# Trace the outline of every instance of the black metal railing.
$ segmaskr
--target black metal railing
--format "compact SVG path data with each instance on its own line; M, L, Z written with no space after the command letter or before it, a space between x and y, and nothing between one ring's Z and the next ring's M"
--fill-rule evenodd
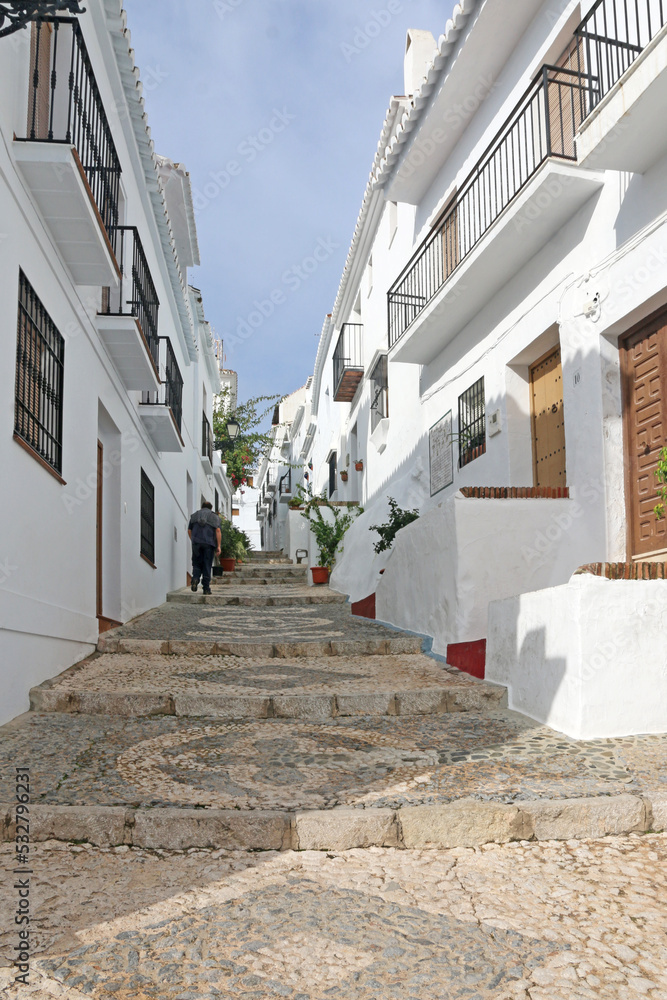
M592 77L596 80L596 87L591 89L588 114L596 105L617 83L651 41L667 23L667 0L598 0L576 30L575 34L580 43L583 61Z
M290 468L281 478L279 484L279 492L280 496L291 495L292 491L292 471Z
M388 293L389 327L389 348L393 347L470 252L548 158L576 161L575 137L585 113L587 97L593 83L583 70L544 66L459 191L440 222L415 254Z
M205 413L202 413L202 437L201 454L203 458L207 458L212 466L213 463L213 438L211 425Z
M27 130L27 139L31 141L62 143L74 146L111 245L115 253L116 227L119 221L119 199L121 166L108 120L79 23L75 18L47 18L34 22Z
M363 336L363 324L345 323L342 327L333 357L334 377L334 398L338 395L345 373L352 370L363 374L363 356L362 352Z
M162 386L155 392L142 392L142 405L162 405L170 408L180 434L182 426L182 412L183 380L171 342L168 337L159 337L159 371Z
M129 226L114 226L112 230L116 238L116 253L121 275L119 287L104 292L102 313L116 315L131 315L137 320L156 368L159 364L159 347L158 324L159 302L156 290L137 228Z
M267 470L264 482L265 490L273 492L276 488L276 478L277 476L276 469L270 466Z

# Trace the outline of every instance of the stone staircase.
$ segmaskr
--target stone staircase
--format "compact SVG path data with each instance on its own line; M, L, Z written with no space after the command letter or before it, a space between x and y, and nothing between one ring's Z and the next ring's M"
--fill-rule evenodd
M167 603L100 637L97 653L31 692L31 711L0 731L0 773L8 788L16 760L33 762L32 839L81 840L104 846L126 844L158 849L209 847L257 850L462 846L498 841L595 836L653 828L660 816L659 775L667 748L662 737L580 744L505 709L505 690L471 678L425 652L424 639L352 615L343 595L304 585L305 570L272 553L261 553L209 597L183 590L170 595ZM0 807L0 829L5 840L14 836L10 804ZM281 574L302 573L286 584Z

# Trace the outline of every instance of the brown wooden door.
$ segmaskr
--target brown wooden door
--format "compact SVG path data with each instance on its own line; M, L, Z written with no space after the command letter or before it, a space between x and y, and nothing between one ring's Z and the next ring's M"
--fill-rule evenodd
M626 496L629 558L645 555L667 549L667 520L657 520L654 511L657 500L657 482L654 474L661 449L667 445L667 313L662 313L625 338L621 346L626 464Z
M535 363L530 369L534 481L534 486L557 487L566 487L566 458L563 401L563 388L560 346Z
M585 69L583 44L580 38L572 42L561 56L556 60L554 69L549 72L548 94L549 98L549 120L551 147L552 154L576 158L575 137L579 130L586 113L584 73ZM559 67L563 72L558 72Z
M51 90L51 40L53 29L49 22L33 22L31 26L31 43L27 134L30 139L45 140L49 137Z
M98 440L97 445L97 487L96 502L97 506L96 515L96 613L99 618L103 615L103 483L104 479L103 474L104 451L102 443Z

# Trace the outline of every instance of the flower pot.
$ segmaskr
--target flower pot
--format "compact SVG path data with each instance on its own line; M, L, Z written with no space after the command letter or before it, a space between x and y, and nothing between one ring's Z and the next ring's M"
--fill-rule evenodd
M363 471L364 465L363 461L358 461L356 462L355 463L355 469L358 473L359 472Z
M348 481L348 473L346 472L341 472L340 475L341 479L344 483Z
M236 565L236 561L234 557L226 558L220 558L220 562L223 572L232 573L235 571Z
M327 584L329 577L329 570L325 567L312 567L311 570L314 585L320 585Z

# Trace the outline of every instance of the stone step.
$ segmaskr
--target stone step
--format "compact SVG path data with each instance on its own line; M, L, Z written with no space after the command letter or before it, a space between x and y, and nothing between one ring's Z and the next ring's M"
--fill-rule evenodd
M224 574L217 579L234 578L252 578L263 577L279 579L282 578L306 578L308 569L304 566L260 564L246 565L244 564L232 573Z
M259 585L258 586L293 584L294 585L303 585L307 583L307 578L305 574L301 576L295 575L280 577L260 575L256 576L246 576L239 574L225 574L221 577L212 577L212 586Z
M30 691L30 707L34 712L118 715L123 717L165 715L235 719L260 718L326 719L340 717L427 715L469 711L482 712L506 706L507 696L505 688L479 681L423 655L370 656L353 658L296 658L278 663L230 656L179 656L118 654L94 656Z
M189 588L169 593L166 602L184 604L202 604L216 606L267 607L285 607L302 605L347 604L346 596L325 588L294 587L289 589L283 586L269 589L265 584L253 591L249 586L242 586L237 592L233 587L217 588L209 597L200 591L193 593Z
M273 719L234 721L170 717L124 718L97 715L29 714L0 729L0 777L4 788L11 786L17 760L39 760L31 776L31 840L80 840L102 845L131 844L147 848L182 849L201 846L258 850L335 850L386 846L415 849L465 847L516 840L568 840L664 829L667 818L667 796L659 783L667 749L667 737L659 736L576 742L507 710L423 716L336 718L325 721ZM0 808L0 832L5 842L14 840L14 807L8 802Z
M291 639L284 642L258 641L214 641L210 639L183 638L165 639L137 638L130 636L115 636L116 630L112 630L99 638L97 646L98 653L155 653L163 655L194 655L198 656L225 655L254 658L286 658L319 656L346 657L399 655L414 655L422 652L423 642L422 638L398 635L388 638L378 638L327 640L299 640Z

